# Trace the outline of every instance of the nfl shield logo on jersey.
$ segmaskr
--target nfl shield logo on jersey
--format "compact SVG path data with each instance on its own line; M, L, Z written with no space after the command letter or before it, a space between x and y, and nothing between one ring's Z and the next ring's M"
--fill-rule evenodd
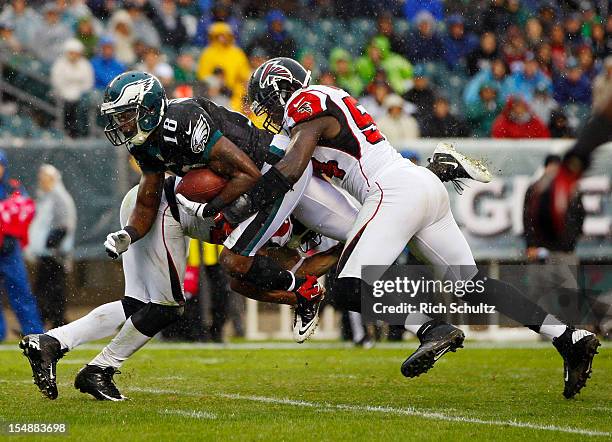
M209 137L210 128L208 124L203 115L200 115L198 120L193 131L191 139L191 148L194 153L198 153L203 152Z

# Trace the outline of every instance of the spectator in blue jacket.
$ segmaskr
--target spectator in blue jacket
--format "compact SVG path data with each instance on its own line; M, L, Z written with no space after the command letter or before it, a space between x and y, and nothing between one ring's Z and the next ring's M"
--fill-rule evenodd
M221 2L217 2L210 10L210 12L206 12L199 18L195 35L193 38L192 44L196 46L203 47L208 45L208 29L214 22L225 22L232 28L232 32L236 39L236 43L240 45L239 39L242 22L240 18L234 15L232 10ZM207 11L210 9L200 6L203 10Z
M94 71L95 79L95 89L105 89L112 80L112 79L126 70L126 66L115 58L114 49L114 42L111 36L101 37L99 44L99 53L90 60Z
M447 22L448 32L444 39L444 58L448 66L452 69L461 66L465 67L467 63L466 61L467 55L479 46L479 40L474 34L465 32L464 21L463 17L457 13L448 17Z
M246 52L250 55L255 48L262 48L268 54L273 54L274 57L289 57L296 58L297 48L295 41L289 34L285 28L286 18L282 11L278 10L272 10L266 15L267 29L266 31L256 36L249 45Z
M466 105L469 106L479 100L479 95L482 85L486 83L491 83L498 92L498 96L503 102L509 96L508 92L510 79L509 74L509 68L503 60L498 58L498 59L493 60L490 67L486 67L483 69L467 83L463 93L463 98Z
M539 64L533 53L528 53L521 69L517 69L509 78L506 93L508 95L520 96L527 101L530 102L533 98L534 93L537 87L546 87L547 91L552 95L552 83L548 77L541 71Z
M410 34L408 40L406 56L412 64L427 62L438 61L442 60L444 50L444 46L441 39L436 35L434 30L435 20L431 13L422 10L415 18L415 22L417 27L417 31Z
M573 103L588 105L591 104L591 85L589 79L583 72L577 61L573 58L570 58L567 63L566 68L564 72L555 76L553 82L554 98L562 105Z
M31 291L21 249L19 238L4 233L0 239L0 279L3 283L3 287L8 296L9 302L20 324L22 334L43 333L43 327L34 297ZM26 195L22 186L15 180L10 180L8 176L8 160L6 154L0 150L0 201L6 200L17 192ZM0 341L5 339L6 328L2 312L0 309Z
M417 17L419 13L425 11L432 15L435 19L439 21L443 19L443 2L440 0L406 0L404 4L403 11L405 16L409 21L413 21Z

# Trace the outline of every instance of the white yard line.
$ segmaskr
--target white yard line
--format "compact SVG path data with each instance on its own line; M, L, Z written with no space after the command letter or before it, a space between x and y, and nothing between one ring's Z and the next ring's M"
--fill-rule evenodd
M132 388L129 390L154 394L163 394L193 396L201 396L210 395L235 400L249 401L272 404L304 407L326 411L335 410L365 413L403 415L423 418L423 419L504 427L523 428L541 431L547 431L592 436L612 437L610 432L552 425L544 425L514 420L490 420L451 414L436 410L428 411L411 408L400 408L385 406L342 404L322 403L284 398L224 393L201 393L145 388Z
M532 423L513 420L504 421L496 420L488 420L448 414L436 411L423 411L412 408L397 408L385 406L354 405L350 404L339 404L319 403L279 398L258 396L252 396L236 394L218 394L218 396L225 397L231 399L298 406L325 409L332 409L359 412L404 415L420 417L426 419L465 423L469 423L494 426L501 426L533 429L543 431L551 431L584 435L589 436L600 436L611 437L612 433L594 430L590 430L570 427L563 427L552 425L541 425Z

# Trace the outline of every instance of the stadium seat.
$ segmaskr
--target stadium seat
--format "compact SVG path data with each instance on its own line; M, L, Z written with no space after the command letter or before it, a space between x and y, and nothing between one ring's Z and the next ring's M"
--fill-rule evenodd
M322 19L316 23L315 27L321 30L321 32L330 35L334 33L339 29L341 29L341 28L338 22L334 20L328 19Z
M395 19L394 24L394 28L396 33L400 36L407 35L410 30L410 24L407 20L403 19Z
M248 19L244 21L244 22L240 32L240 40L242 47L246 47L251 41L254 37L264 31L266 27L264 20L252 19Z
M356 19L352 21L351 26L352 32L356 33L356 35L361 35L366 38L372 35L375 31L376 26L374 22L370 19L365 19L359 18L361 19Z
M362 48L363 48L365 42L361 39L356 38L356 36L352 33L344 33L340 39L339 46L347 50L354 57L359 56Z
M167 63L172 64L174 63L176 58L177 54L175 49L171 47L162 45L161 50L161 52Z
M309 47L316 48L320 51L320 47L318 35L315 32L311 31L306 31L303 36L305 45Z
M56 128L50 128L48 129L42 130L40 134L40 138L47 140L53 140L64 139L64 132Z
M563 110L567 116L570 124L574 129L578 130L582 128L588 119L591 113L591 106L583 104L577 103L572 103L564 106Z
M40 135L40 128L37 126L35 124L30 117L26 116L20 116L16 115L11 117L5 117L6 119L3 123L3 127L7 127L7 133L12 136L22 138L36 137Z

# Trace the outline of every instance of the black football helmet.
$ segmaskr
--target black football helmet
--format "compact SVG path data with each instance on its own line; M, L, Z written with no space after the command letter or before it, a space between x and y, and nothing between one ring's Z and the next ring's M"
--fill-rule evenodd
M266 118L263 124L264 129L277 134L281 128L285 105L290 97L296 90L307 87L310 83L311 73L295 60L284 57L278 57L265 62L257 68L250 78L248 86L248 97L253 111L258 117L266 113Z

